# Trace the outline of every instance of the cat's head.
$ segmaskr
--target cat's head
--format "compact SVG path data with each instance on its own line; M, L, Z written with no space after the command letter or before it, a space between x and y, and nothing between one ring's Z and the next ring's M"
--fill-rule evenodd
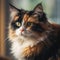
M48 30L49 28L48 27L48 23L46 15L44 11L43 12L43 7L41 3L39 4L31 11L26 11L22 9L18 9L15 7L11 5L10 4L9 10L10 8L10 19L11 21L9 25L9 34L10 38L17 37L19 36L20 38L22 36L26 38L28 37L33 38L31 37L36 38L34 37L38 38L44 34L44 32Z

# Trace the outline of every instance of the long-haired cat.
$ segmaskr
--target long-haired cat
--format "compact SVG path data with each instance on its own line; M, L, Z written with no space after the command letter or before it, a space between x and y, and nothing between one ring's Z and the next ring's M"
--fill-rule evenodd
M31 11L24 10L22 9L18 9L15 7L11 5L9 7L10 12L10 16L9 31L9 40L11 43L11 52L16 59L19 60L57 60L57 59L59 60L59 55L60 43L59 39L60 41L60 25L50 23L47 18L45 12L43 11L43 7L41 3L40 3Z

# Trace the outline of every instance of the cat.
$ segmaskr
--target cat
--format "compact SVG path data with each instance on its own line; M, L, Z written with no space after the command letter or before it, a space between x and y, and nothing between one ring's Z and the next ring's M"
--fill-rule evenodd
M60 48L60 40L59 42L60 38L60 25L52 23L49 22L45 12L44 11L43 7L41 3L37 4L35 8L33 10L29 11L23 9L19 9L12 5L10 4L9 6L10 16L9 20L10 18L9 27L9 35L8 33L9 40L11 43L11 52L16 59L19 60L57 60L59 57L59 52L58 52Z

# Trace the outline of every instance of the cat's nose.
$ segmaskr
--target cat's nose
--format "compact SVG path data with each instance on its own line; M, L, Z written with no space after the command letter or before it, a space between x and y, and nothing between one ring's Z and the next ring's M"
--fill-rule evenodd
M20 27L20 32L23 32L24 31L24 27Z
M20 29L21 32L25 31L23 30L25 29Z

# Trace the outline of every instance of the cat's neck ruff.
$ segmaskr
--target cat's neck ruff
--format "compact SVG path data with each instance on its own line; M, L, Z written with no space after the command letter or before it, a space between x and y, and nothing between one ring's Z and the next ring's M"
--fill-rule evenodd
M22 58L26 56L30 56L30 54L30 52L32 56L32 54L36 54L37 53L38 54L40 50L39 47L43 46L42 44L41 46L38 44L39 42L44 40L44 38L42 37L36 40L28 38L19 37L18 39L18 37L14 39L13 40L11 50L13 51L10 53L14 53L12 54L17 58ZM23 39L24 39L24 40L23 41Z

